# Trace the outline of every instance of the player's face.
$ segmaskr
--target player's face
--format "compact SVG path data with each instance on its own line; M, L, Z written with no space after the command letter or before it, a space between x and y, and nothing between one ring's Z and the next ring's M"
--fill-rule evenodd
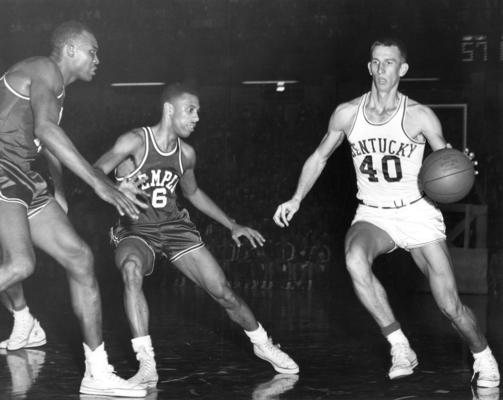
M86 81L91 81L96 72L99 61L97 56L98 48L98 44L94 35L88 32L83 32L79 38L79 39L74 42L74 71L78 79Z
M173 111L172 118L173 126L177 135L184 138L189 136L194 130L199 119L198 113L200 106L198 97L187 93L185 93L172 101Z
M386 91L397 86L401 77L404 76L408 69L408 64L403 61L398 47L394 46L389 46L377 45L372 53L372 57L368 65L369 72L373 79L373 83L378 90Z

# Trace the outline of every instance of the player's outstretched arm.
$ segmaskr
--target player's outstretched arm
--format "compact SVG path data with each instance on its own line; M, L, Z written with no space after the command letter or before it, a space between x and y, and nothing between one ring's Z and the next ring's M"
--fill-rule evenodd
M263 245L265 241L264 237L257 231L251 228L237 224L236 221L231 218L203 191L198 187L194 172L195 162L195 151L190 147L185 144L184 151L184 157L187 163L185 171L180 182L183 194L196 208L211 218L228 228L231 232L232 237L238 247L242 244L239 239L242 236L246 237L254 248Z
M39 73L31 77L30 92L30 100L34 116L35 134L54 156L68 168L93 188L95 192L100 198L116 207L121 215L127 214L136 219L139 212L134 203L121 193L105 175L91 166L78 151L62 129L58 126L59 114L59 108L57 104L57 94L61 89L62 83L55 66L51 68L50 65L41 65Z
M350 114L351 108L349 103L345 103L337 108L330 119L328 131L325 135L316 149L307 159L304 164L298 182L296 190L292 198L278 206L273 217L274 222L281 227L286 227L300 207L301 202L311 189L321 174L326 165L328 159L331 155L340 145L344 138L344 134Z
M124 161L130 157L135 155L135 152L144 148L144 137L139 130L132 130L120 136L116 141L110 150L105 153L94 163L94 167L98 169L107 175L109 174ZM118 186L119 190L125 195L136 205L142 208L147 208L148 204L141 200L138 196L145 198L149 195L139 187L143 182L135 177L124 179Z

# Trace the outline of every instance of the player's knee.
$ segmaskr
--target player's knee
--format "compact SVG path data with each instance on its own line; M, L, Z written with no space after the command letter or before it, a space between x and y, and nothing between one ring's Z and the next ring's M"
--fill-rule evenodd
M33 257L27 256L20 257L10 260L3 264L1 269L2 273L10 274L13 280L17 282L21 281L27 278L33 274L35 267L35 261Z
M82 242L67 251L66 256L66 260L65 264L69 266L73 270L80 273L85 274L93 274L93 269L94 259L93 254L89 246L86 243Z
M124 284L126 288L130 289L134 289L141 288L143 279L143 275L140 261L134 256L130 256L125 259L121 264L121 270Z
M353 279L364 279L369 277L371 275L368 273L370 270L370 264L364 252L358 249L353 247L346 248L345 257L346 267L348 271Z
M212 294L215 298L223 307L227 308L231 308L235 307L239 305L239 298L231 288L229 282L225 281L215 290L214 290Z
M457 296L449 296L449 298L446 298L440 301L439 304L440 311L448 318L453 321L457 320L463 313L464 309L464 305L461 302Z

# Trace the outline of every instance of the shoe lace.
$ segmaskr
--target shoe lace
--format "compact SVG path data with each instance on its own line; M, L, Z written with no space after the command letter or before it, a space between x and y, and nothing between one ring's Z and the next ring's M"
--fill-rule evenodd
M106 378L111 381L121 383L125 383L126 381L122 378L117 375L115 370L113 366L109 364L107 365L106 365L102 371L105 376L106 374Z
M408 360L407 355L409 352L409 346L406 344L399 343L392 346L391 350L392 360L392 365L408 363Z
M284 352L280 349L281 345L279 343L275 344L271 341L273 340L269 338L267 342L263 345L263 347L266 351L270 353L271 356L279 360L280 361L290 362L290 357Z
M16 340L22 338L28 337L30 330L33 326L34 322L34 320L29 318L15 318L14 321L13 327L9 340Z

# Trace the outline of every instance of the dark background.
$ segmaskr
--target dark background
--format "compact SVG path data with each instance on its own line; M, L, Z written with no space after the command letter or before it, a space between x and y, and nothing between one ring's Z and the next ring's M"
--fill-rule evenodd
M502 101L501 74L503 69L502 2L495 0L193 0L128 0L118 1L88 0L1 0L0 5L0 69L4 70L14 62L33 55L49 55L49 33L59 23L68 19L77 19L87 23L94 30L100 44L98 73L92 83L76 83L68 88L62 125L84 155L92 162L110 146L118 135L131 128L156 122L159 115L157 103L161 88L114 88L109 85L114 82L163 81L168 82L187 80L199 85L201 95L201 121L189 141L198 151L197 175L200 184L233 218L261 229L267 237L276 241L281 232L270 219L277 205L292 195L303 162L325 134L329 116L338 103L358 96L369 88L370 80L366 68L369 46L375 37L389 34L400 37L408 46L410 70L400 89L412 98L427 104L466 104L468 112L467 144L477 155L480 173L474 190L465 202L489 205L488 247L494 252L503 247L501 199L502 149L500 108ZM324 173L310 194L289 231L291 236L309 234L314 238L322 236L338 251L356 206L353 165L344 145L331 159ZM107 247L106 229L115 219L114 210L98 201L90 189L70 174L66 174L71 217L80 233L95 247ZM436 109L448 139L456 147L463 146L462 115L459 109ZM299 81L280 93L268 85L245 86L243 80L289 79ZM191 210L202 231L214 229L208 219Z

